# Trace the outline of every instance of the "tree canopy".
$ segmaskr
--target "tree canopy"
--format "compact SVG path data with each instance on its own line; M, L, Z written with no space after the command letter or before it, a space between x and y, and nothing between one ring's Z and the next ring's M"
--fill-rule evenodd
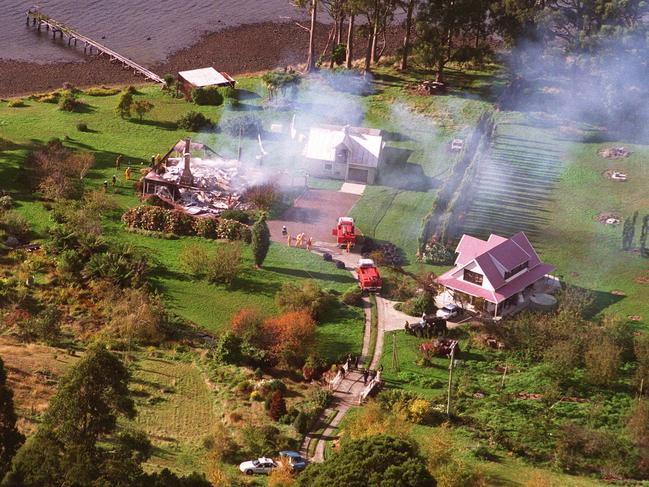
M408 440L388 435L378 435L366 439L354 440L344 443L339 452L320 464L311 464L298 478L297 485L313 487L361 487L365 486L380 487L434 487L438 484L425 467L426 461L420 456L417 446Z

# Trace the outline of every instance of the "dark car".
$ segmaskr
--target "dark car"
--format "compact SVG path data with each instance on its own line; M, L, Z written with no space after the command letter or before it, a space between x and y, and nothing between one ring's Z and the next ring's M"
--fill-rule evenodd
M301 457L301 456L298 452L292 451L280 451L279 453L280 457L288 460L288 463L291 468L296 471L300 471L306 468L308 461Z

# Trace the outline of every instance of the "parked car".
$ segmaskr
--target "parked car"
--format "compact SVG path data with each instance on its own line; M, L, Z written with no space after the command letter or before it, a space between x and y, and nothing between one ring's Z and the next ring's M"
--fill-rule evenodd
M447 320L460 315L463 309L457 305L453 304L449 304L437 310L436 315L438 317L443 318Z
M265 457L261 457L256 460L247 461L240 464L239 467L240 471L248 475L252 475L253 473L262 474L270 474L273 469L277 468L277 465L274 460Z
M296 471L300 471L307 467L307 460L301 457L300 453L293 451L280 451L279 454L281 458L287 459L289 465L292 469Z

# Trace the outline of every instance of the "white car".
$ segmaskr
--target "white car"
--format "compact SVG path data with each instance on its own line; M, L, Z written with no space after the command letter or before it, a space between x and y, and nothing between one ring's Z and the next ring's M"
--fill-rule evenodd
M442 308L438 309L435 316L445 319L449 319L457 316L461 314L462 308L454 304L448 304Z
M248 461L241 463L239 466L240 471L247 475L258 474L270 474L272 470L278 467L274 460L265 457L261 457L256 460Z

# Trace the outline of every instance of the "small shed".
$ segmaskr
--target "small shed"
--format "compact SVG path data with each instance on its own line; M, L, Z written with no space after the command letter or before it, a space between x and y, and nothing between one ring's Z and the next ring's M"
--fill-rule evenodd
M234 88L236 82L230 75L225 72L220 72L212 67L204 68L178 72L178 87L185 95L187 99L191 99L191 92L194 88L211 86L222 87L228 86Z

